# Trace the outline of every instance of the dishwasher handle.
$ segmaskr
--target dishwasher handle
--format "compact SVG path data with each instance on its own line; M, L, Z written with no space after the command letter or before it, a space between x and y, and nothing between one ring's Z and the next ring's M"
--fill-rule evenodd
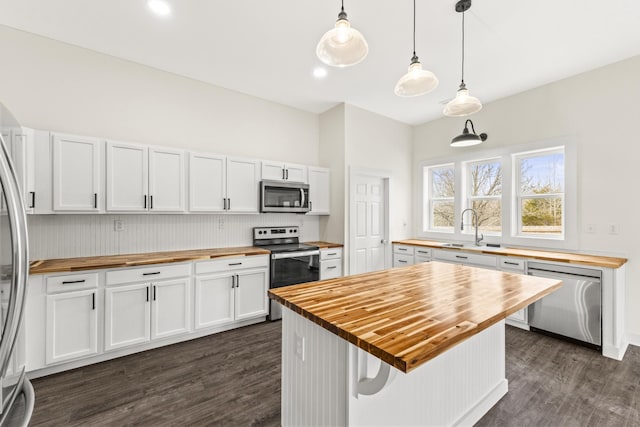
M554 279L579 280L583 280L600 283L602 278L594 276L577 275L559 272L547 270L542 270L533 268L529 268L527 274L533 276Z

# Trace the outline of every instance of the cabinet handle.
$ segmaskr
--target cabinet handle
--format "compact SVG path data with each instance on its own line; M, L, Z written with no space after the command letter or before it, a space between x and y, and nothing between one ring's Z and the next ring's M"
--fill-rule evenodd
M33 191L30 192L31 198L31 203L29 207L30 208L35 208L35 192Z
M456 255L456 258L461 259L469 259L467 258L469 257L465 256Z
M65 281L62 282L62 284L70 284L83 283L87 280L83 279L81 280Z
M153 285L153 301L156 301L156 287L157 286Z
M149 302L149 286L147 286L146 289L146 302Z
M336 266L330 266L326 268L329 270L330 269L335 269L338 267ZM403 262L407 262L405 261L400 261Z
M223 199L223 210L224 210L228 209L225 207L227 206L226 201L228 199L224 198Z
M336 253L328 253L327 256L335 256L338 254Z
M312 207L312 203L313 202L309 201L309 211L311 212L313 210Z
M428 252L427 251L423 251L419 250L416 252L423 254L428 254Z
M519 266L520 264L516 262L504 261L503 262L503 263L508 265Z
M230 210L230 198L227 198L227 210Z
M153 196L151 195L149 196L150 204L150 209L153 209Z
M147 195L144 195L144 209L147 209Z
M286 171L286 178L284 179L288 180L288 174L289 176L288 172L289 172L287 168Z
M235 275L233 275L231 276L232 280L232 289L235 288Z
M94 208L98 209L97 208L97 193L94 193Z
M95 293L92 293L92 310L95 310Z
M236 274L235 277L236 275L236 288L239 288L239 275Z
M398 260L399 263L407 263L407 261L405 260Z
M407 248L396 248L400 251L407 251Z
M153 272L143 273L143 276L157 275L162 273L159 271L157 272Z
M242 265L242 262L237 262L235 263L230 263L227 265L231 266L235 266Z

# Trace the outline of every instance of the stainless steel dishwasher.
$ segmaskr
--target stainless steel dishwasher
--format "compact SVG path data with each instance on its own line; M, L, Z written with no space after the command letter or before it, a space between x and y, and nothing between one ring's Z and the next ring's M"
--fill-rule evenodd
M563 286L559 289L529 306L528 316L531 330L567 338L593 348L601 350L602 335L601 318L602 298L601 271L597 270L577 267L557 265L534 262L528 262L528 275L563 280Z

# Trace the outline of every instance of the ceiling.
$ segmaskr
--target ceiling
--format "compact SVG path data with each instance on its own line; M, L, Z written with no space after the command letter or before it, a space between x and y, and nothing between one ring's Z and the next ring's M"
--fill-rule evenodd
M343 69L328 68L328 75L320 81L312 76L313 68L322 65L315 55L315 47L323 33L333 26L340 8L338 0L171 0L174 14L166 19L151 14L144 0L0 0L0 24L30 32L311 112L320 113L343 102L410 124L418 124L442 117L442 102L454 96L460 81L461 16L454 11L455 0L417 0L416 51L424 66L438 76L441 84L435 91L417 98L399 98L392 93L395 83L407 70L412 52L412 1L346 0L345 9L353 26L363 33L369 44L369 55L361 64ZM475 0L466 17L466 51L465 80L471 93L485 103L623 59L640 54L640 2L636 0Z

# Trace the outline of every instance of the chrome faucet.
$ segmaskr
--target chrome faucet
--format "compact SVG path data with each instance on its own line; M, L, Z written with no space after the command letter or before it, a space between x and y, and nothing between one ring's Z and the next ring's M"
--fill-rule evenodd
M479 238L478 235L478 216L477 212L473 209L471 208L467 208L462 211L461 216L461 231L465 230L464 229L464 215L467 211L471 211L473 214L472 220L475 222L475 244L476 246L480 246L480 242L484 239L484 235L481 233Z

